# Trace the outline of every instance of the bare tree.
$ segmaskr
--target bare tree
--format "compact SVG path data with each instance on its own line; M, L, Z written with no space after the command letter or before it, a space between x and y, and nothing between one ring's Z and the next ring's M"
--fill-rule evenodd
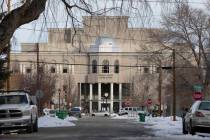
M204 85L204 89L206 89L209 84L209 80L208 71L210 65L209 64L207 56L206 49L208 47L209 43L209 32L208 34L209 26L209 20L208 16L205 12L200 9L193 8L188 5L187 3L183 2L177 2L173 11L167 14L164 14L162 24L166 32L161 40L161 42L165 44L168 43L177 43L177 42L184 45L188 49L183 49L179 51L181 51L189 54L192 53L191 59L192 58L194 58L194 60L187 59L191 64L193 60L196 62L197 73L198 83Z
M56 78L57 78L56 75L50 74L49 72L42 70L44 71L40 71L40 78L41 76L39 83L40 81L40 89L43 93L43 97L40 100L41 108L46 107L47 107L51 104L52 98L55 93L56 89L55 90ZM37 90L37 85L36 80L37 74L35 73L30 72L30 73L23 74L21 79L20 82L22 83L20 87L18 88L23 89L30 90L30 92L34 95L36 94ZM44 67L43 65L42 67Z
M73 75L69 74L67 75L69 76L65 76L64 80L65 84L64 87L65 85L64 91L66 95L65 94L65 99L68 107L71 102L72 106L77 106L75 105L79 106L79 105L75 103L78 103L78 98L79 98L77 94L76 89L77 86L75 84L77 83L75 83Z

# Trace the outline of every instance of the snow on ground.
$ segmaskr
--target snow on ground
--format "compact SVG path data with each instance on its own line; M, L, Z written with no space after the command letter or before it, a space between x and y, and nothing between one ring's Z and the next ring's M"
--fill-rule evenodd
M77 121L78 119L77 118L72 116L69 116L67 117L63 120L68 121L70 122L71 121Z
M43 116L38 119L38 127L64 127L75 126L75 124L69 121L74 118L68 117L66 118L68 119L63 120L56 117L51 117L47 115Z
M152 132L155 136L160 137L177 138L184 140L192 139L193 140L198 140L202 139L203 140L207 139L209 140L210 138L210 134L199 133L195 133L198 134L194 136L190 135L186 135L182 134L182 120L180 117L176 117L177 120L176 121L172 121L172 117L156 117L146 116L145 121L146 122L139 122L139 118L138 115L132 115L132 114L120 116L117 114L112 114L111 117L113 119L126 119L135 123L145 124L144 125L144 127L147 128L152 129Z
M142 124L145 124L145 127L148 128L152 129L154 134L157 136L172 137L174 137L182 139L196 139L194 140L201 139L210 139L208 134L205 134L199 133L199 135L191 136L193 135L183 135L182 132L182 119L180 117L176 117L176 121L172 121L172 117L146 117L146 121Z

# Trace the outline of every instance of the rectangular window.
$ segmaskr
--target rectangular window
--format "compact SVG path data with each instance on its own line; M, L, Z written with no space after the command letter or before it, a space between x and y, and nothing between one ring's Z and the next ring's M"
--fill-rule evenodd
M117 66L119 65L115 66L115 73L119 73L119 66Z
M51 73L55 73L55 68L53 66L51 69Z
M63 68L63 73L68 73L68 69L67 68Z
M149 68L145 67L144 69L144 73L149 73Z
M29 73L27 74L31 73L32 69L30 68L26 68L26 73Z

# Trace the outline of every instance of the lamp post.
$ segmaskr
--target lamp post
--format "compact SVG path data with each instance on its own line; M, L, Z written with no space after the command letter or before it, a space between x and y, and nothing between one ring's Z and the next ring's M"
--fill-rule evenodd
M58 91L59 95L59 112L60 110L60 99L61 89L59 87Z
M106 101L106 110L107 112L107 108L108 104L107 103L108 93L106 93L104 94Z

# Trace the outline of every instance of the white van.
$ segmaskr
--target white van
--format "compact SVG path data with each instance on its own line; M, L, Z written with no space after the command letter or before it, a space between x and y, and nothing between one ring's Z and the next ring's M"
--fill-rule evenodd
M128 114L135 113L139 114L137 113L146 113L146 111L145 111L140 107L123 107L125 108L121 108L119 111L119 115L123 115Z

